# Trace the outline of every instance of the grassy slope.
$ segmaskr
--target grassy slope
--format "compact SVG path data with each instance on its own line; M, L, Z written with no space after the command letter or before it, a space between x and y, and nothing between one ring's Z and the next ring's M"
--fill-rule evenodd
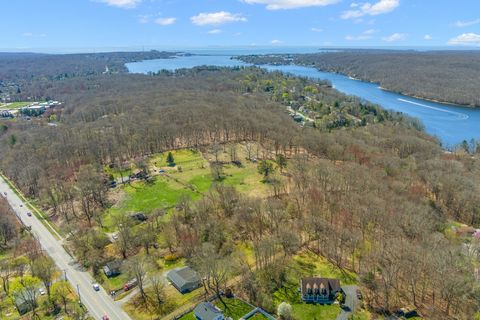
M199 151L187 150L177 150L172 152L176 166L170 168L166 162L167 152L153 156L149 161L150 170L155 180L151 183L136 181L131 184L119 187L122 199L107 211L103 218L103 222L107 231L113 231L114 216L132 212L140 212L149 213L156 209L165 209L173 207L180 198L187 196L194 200L199 198L212 187L212 179L208 162ZM242 168L230 164L224 165L225 178L223 182L228 185L235 186L239 192L257 196L263 196L268 195L270 187L261 182L262 177L257 171L257 164L242 160ZM106 172L117 178L121 174L117 171L105 167ZM228 155L222 153L220 161L227 161ZM239 158L243 156L239 147ZM164 174L159 174L159 170L165 170ZM211 154L206 156L211 159Z

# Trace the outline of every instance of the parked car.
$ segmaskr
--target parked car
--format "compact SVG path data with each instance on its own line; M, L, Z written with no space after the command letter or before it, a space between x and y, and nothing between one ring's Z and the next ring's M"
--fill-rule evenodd
M357 289L356 294L358 299L361 300L363 299L363 297L362 293L358 290Z
M98 283L94 283L92 286L95 291L99 291L100 289L100 287Z
M42 296L46 294L45 290L42 288L40 288L39 291L40 295L42 295Z
M107 315L103 315L105 316L102 316L101 320L109 320L109 317Z
M136 286L137 286L138 283L136 279L133 279L129 281L124 285L124 291L128 291Z
M27 216L31 217L32 215L32 213L31 212L27 212Z

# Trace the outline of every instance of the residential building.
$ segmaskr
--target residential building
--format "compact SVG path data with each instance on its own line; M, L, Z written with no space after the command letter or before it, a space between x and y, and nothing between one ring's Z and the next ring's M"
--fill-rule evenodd
M178 268L172 270L167 273L167 278L176 289L181 293L186 293L194 290L201 286L201 280L196 271L187 266Z
M310 277L301 279L300 284L302 300L308 303L315 303L328 304L333 303L338 293L342 291L339 280L335 279L316 277Z
M195 318L198 320L224 320L225 318L223 312L218 308L211 303L209 302L202 302L195 307L194 312Z

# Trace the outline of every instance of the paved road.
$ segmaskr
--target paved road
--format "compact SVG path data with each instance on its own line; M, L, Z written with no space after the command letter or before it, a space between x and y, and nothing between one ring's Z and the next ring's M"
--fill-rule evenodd
M130 318L110 297L102 288L97 292L93 290L92 285L95 281L88 272L83 271L80 267L67 253L61 244L61 240L57 240L34 214L30 217L27 216L28 208L24 202L11 190L8 184L0 176L0 194L6 198L18 217L22 220L25 225L30 226L33 233L39 241L45 251L50 255L57 265L60 270L66 272L67 280L71 283L72 287L80 293L80 299L94 319L100 319L107 314L110 320L128 320Z
M348 317L353 314L354 311L359 307L360 303L360 302L357 297L357 292L358 286L352 285L348 286L342 286L342 288L345 293L346 297L344 307L339 315L338 315L336 320L348 320Z

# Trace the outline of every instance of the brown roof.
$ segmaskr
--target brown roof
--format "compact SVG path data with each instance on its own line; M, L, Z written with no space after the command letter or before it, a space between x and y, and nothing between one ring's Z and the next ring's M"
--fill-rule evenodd
M301 289L302 293L306 292L307 288L312 288L310 289L319 288L327 288L331 292L336 292L340 290L340 281L337 279L324 278L316 277L309 277L305 278L301 278Z

